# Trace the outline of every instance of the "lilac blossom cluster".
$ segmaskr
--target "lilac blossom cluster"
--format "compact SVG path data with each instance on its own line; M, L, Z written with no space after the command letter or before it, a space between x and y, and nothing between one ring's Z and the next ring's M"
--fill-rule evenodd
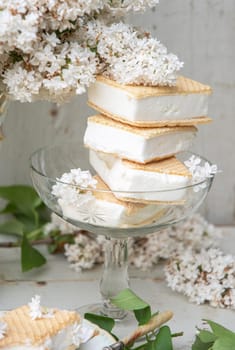
M235 309L235 257L229 254L225 254L218 248L203 249L199 252L196 252L189 248L184 253L178 254L169 261L165 268L165 274L168 285L174 290L184 294L188 297L190 301L200 304L207 303L214 307L228 308Z
M0 0L0 89L5 91L12 99L24 102L29 102L40 99L61 103L68 100L75 95L84 93L87 87L94 81L97 74L103 74L124 84L174 85L176 79L176 75L182 64L176 56L167 52L166 48L149 34L133 28L121 22L121 17L131 11L143 11L156 5L159 0L69 0L65 1L55 0Z

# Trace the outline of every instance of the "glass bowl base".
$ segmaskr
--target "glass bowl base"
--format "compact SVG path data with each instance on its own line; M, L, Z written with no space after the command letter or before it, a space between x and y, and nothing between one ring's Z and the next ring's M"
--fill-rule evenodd
M110 317L114 319L116 323L117 322L122 321L126 318L128 318L128 315L129 313L123 310L115 308L108 307L103 303L96 303L92 304L88 304L80 307L76 309L81 315L85 315L85 313L93 313L98 315Z

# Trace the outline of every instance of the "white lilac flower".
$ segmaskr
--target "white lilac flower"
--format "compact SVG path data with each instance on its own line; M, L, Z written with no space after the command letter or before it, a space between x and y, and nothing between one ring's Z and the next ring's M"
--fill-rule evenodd
M71 268L78 272L85 269L90 269L98 263L103 262L103 254L101 246L96 239L92 238L88 235L84 234L78 234L75 239L74 244L65 244L65 256L66 256Z
M196 252L191 249L186 250L184 253L178 254L168 262L165 268L165 274L168 285L174 290L184 294L189 298L189 300L198 304L207 303L215 307L230 308L235 309L235 295L234 291L235 285L235 259L233 256L225 254L218 249L212 248L207 250L203 249L200 252Z
M15 9L9 9L5 10L0 10L0 24L1 22L0 31L0 55L4 52L10 52L17 49L22 50L23 48L23 52L28 53L32 51L33 43L37 41L37 36L39 16L38 12L33 12L26 14L20 15L16 9L16 14L12 14Z
M79 168L77 169L71 169L71 175L73 179L72 181L74 181L76 185L81 186L82 188L93 187L91 188L96 188L97 180L93 178L93 177L90 172L91 171L83 171ZM63 177L62 175L61 181L63 182Z
M204 172L206 177L213 177L213 175L214 175L218 172L218 168L216 164L215 166L215 164L211 165L207 162L205 162L204 168Z
M29 308L29 314L32 320L34 320L42 318L50 318L54 317L54 311L55 310L42 307L41 306L41 298L39 295L35 295L28 304Z
M32 320L35 320L39 318L42 318L42 312L40 302L41 304L41 299L39 295L36 295L32 298L31 302L28 303L29 309L29 313Z
M201 162L201 158L194 155L192 155L188 160L184 162L184 163L188 168L191 173L193 173L200 164Z
M111 11L123 16L124 15L128 12L131 11L138 12L142 12L146 10L146 8L151 8L155 6L159 3L159 0L134 0L136 1L128 0L117 0L109 1L110 0L106 1L106 7L104 8L111 10Z
M201 158L198 157L194 155L184 162L185 166L187 166L192 175L192 184L198 184L198 185L194 187L194 191L197 192L207 187L208 185L207 181L206 180L210 178L213 178L215 174L219 172L217 165L214 164L212 165L205 161L203 165L201 165Z
M122 23L109 25L130 11L142 11L157 4L159 0L115 0L111 2L107 0L70 0L65 2L58 0L3 0L0 4L0 84L11 98L23 102L30 102L40 99L61 103L68 101L72 96L84 93L86 89L95 79L96 75L102 73L124 84L175 85L176 75L182 64L175 55L167 53L166 48L148 34L141 33Z
M174 85L176 81L176 74L183 64L175 55L168 53L166 47L161 44L158 40L151 37L149 33L137 31L131 26L121 22L108 25L98 21L94 21L88 26L87 37L88 41L96 48L98 54L101 59L101 64L100 69L104 75L123 84L150 85Z
M4 75L3 81L8 87L9 92L10 96L19 100L22 102L32 102L32 96L38 94L40 90L42 83L40 75L41 74L34 71L28 71L24 69L21 63L16 63L12 69L7 69Z
M0 324L0 340L4 338L6 334L7 330L7 325L6 323L1 321Z
M96 186L97 181L94 179L89 171L83 171L79 168L77 169L71 169L69 173L65 173L59 178L57 178L57 183L53 186L52 193L56 196L61 198L65 198L71 201L77 200L76 199L77 195L78 195L85 189L91 188L95 188Z
M219 229L210 224L199 214L195 214L187 220L179 224L167 228L155 233L148 235L143 238L136 238L131 240L130 249L130 263L134 266L146 270L153 267L162 259L166 260L169 259L176 254L183 254L186 248L191 247L195 251L199 251L202 249L207 249L218 246L221 233Z
M96 187L97 181L94 179L89 171L83 171L79 168L77 169L71 169L70 173L65 173L59 178L57 180L56 184L52 188L52 194L58 198L58 203L61 207L66 206L72 206L75 210L83 212L83 208L86 215L89 213L90 207L93 201L94 197L91 191L91 189Z
M87 14L91 14L94 11L99 12L104 7L105 1L103 0L79 0L61 1L49 0L47 6L52 18L54 17L57 20L52 21L51 26L52 24L53 29L59 29L62 31L69 28L73 28L73 22L77 20L78 17L83 16Z
M145 270L152 268L162 259L166 260L169 259L176 254L183 254L186 249L190 246L196 253L202 249L207 249L218 246L221 235L220 230L207 222L203 217L198 214L196 214L184 222L152 234L150 234L143 238L129 239L129 261L132 266ZM103 248L105 244L105 240L102 236L92 237L79 233L75 240L74 244L66 244L66 256L72 268L79 271L83 269L91 268L96 264L103 261ZM56 224L64 230L63 233L66 233L66 227L62 224ZM67 233L71 232L71 226L67 232ZM52 226L53 230L56 226Z

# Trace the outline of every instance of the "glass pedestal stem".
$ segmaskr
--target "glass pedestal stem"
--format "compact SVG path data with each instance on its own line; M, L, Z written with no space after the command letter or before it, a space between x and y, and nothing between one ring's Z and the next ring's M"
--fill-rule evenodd
M124 289L129 287L128 266L128 258L127 239L115 239L106 237L105 254L105 258L103 274L100 283L100 290L103 300L103 308L102 313L107 316L111 317L117 320L122 319L126 316L126 311L121 310L119 309L111 303L110 299L117 295L120 291Z

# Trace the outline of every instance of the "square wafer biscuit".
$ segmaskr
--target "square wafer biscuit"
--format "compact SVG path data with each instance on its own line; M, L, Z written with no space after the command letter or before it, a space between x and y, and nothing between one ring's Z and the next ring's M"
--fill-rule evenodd
M146 164L141 164L126 160L121 159L112 155L96 151L90 150L89 155L90 162L94 169L119 199L131 201L158 202L178 202L184 199L186 192L186 187L190 184L191 178L191 174L186 167L181 161L174 157L169 158L161 161L156 161Z
M176 86L171 87L122 85L115 82L102 76L98 76L96 81L88 90L88 104L99 112L116 120L136 126L156 126L160 127L164 126L187 125L193 125L210 122L212 120L207 116L208 110L208 96L212 93L212 89L208 86L182 76L178 77Z
M182 127L166 127L160 128L156 127L152 128L141 128L128 125L111 119L102 115L88 117L88 123L84 138L84 145L95 150L113 154L119 157L141 163L146 163L155 160L166 158L176 154L181 151L185 151L190 147L197 132L197 130L194 126Z
M75 350L76 346L72 342L72 332L73 326L81 322L80 316L76 312L64 310L53 309L53 315L49 318L41 318L33 320L30 315L30 310L29 306L25 305L18 308L4 313L0 320L0 322L6 323L6 332L4 336L0 341L0 349L4 350L9 349L16 349L21 350L25 349L35 350L48 349Z

